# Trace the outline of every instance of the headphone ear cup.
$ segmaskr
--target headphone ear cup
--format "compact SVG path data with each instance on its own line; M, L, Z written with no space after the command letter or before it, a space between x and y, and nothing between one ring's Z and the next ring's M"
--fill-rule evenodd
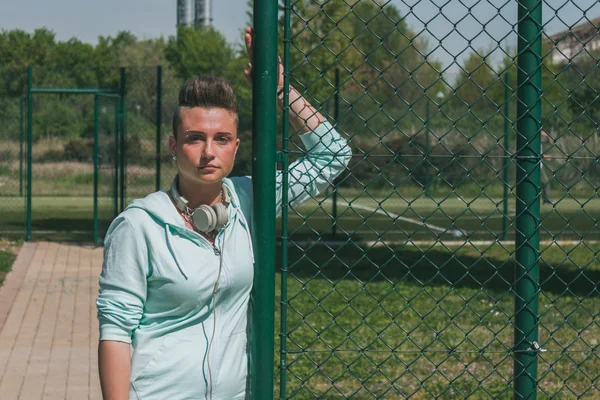
M213 207L216 215L216 228L220 230L221 229L226 226L226 225L228 221L228 214L227 209L223 204L219 203Z
M214 211L210 206L204 205L200 205L196 210L195 208L192 218L194 224L197 229L203 232L210 232L214 230L217 225L217 216Z

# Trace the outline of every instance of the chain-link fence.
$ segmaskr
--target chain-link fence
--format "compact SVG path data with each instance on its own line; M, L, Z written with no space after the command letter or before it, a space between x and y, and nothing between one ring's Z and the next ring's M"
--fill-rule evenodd
M405 2L288 0L281 2L280 45L289 82L334 123L353 148L353 162L326 193L297 208L288 204L279 232L279 332L281 340L276 381L282 398L455 398L533 398L533 393L552 398L598 397L597 323L599 268L600 173L598 35L600 10L594 2L524 0L497 4L483 1ZM181 78L166 66L121 68L70 66L32 68L30 83L25 67L0 67L3 84L0 113L0 234L24 238L29 220L34 238L91 240L95 208L100 233L130 200L168 186L175 173L167 142ZM298 135L284 124L283 165L304 154ZM235 174L250 174L250 135L245 124Z
M1 67L2 77L7 77L3 90L0 139L2 143L0 157L0 195L3 199L0 209L0 234L16 238L87 241L100 239L115 215L115 210L120 211L133 199L142 197L160 188L168 188L176 172L168 145L173 113L177 106L179 89L183 82L171 67L120 67L78 66L35 66L31 68L31 81L29 86L27 67ZM251 134L246 125L240 136L245 139L236 169L237 174L250 174ZM28 165L27 150L31 142L31 207L28 207ZM28 95L31 91L31 140L28 139Z
M600 8L593 2L554 1L486 2L482 1L408 2L284 0L279 33L290 83L324 112L351 144L354 156L348 168L327 193L297 208L290 204L279 234L281 278L278 282L280 356L277 376L280 398L535 398L597 398L600 365L597 357L600 214L600 145L598 134L600 76L597 67L600 44ZM284 158L291 161L304 154L297 132L284 130Z
M13 238L23 238L25 234L25 224L26 220L25 209L25 177L27 173L27 149L23 137L27 121L23 118L26 114L26 102L21 92L16 90L8 84L4 94L0 99L0 212L0 229L5 236ZM15 78L14 72L10 68L0 67L0 75L10 80Z

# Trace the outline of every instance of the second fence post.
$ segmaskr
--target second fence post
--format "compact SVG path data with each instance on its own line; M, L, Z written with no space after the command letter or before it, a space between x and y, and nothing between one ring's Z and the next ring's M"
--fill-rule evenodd
M509 147L510 143L509 139L510 129L510 120L509 116L510 112L510 73L507 72L505 76L505 94L504 137L504 146L503 179L504 182L503 187L503 226L502 228L504 241L508 240L509 219L508 215L509 211L509 171L510 155Z
M93 162L94 166L93 179L93 219L94 217L93 226L93 242L96 246L99 242L99 223L98 200L99 170L99 146L98 142L99 138L99 98L98 94L94 94L94 115L93 119L94 123L93 140L94 140L93 149Z
M19 164L19 196L23 196L23 153L24 131L24 108L25 108L23 95L20 98L20 106L19 129L19 136L20 150L19 155L20 153Z
M156 86L157 84L156 95L156 156L156 168L155 175L156 173L155 184L155 190L158 191L160 190L161 170L161 145L162 137L161 139L162 111L162 66L157 66L156 75L157 73L157 79Z
M121 107L120 120L121 124L120 129L120 151L119 155L120 163L119 177L120 187L120 209L121 213L125 209L126 189L126 184L125 180L126 174L125 167L126 169L126 117L126 109L127 105L126 100L126 68L121 66L120 71L120 109Z
M32 93L33 83L33 71L31 66L28 66L27 71L27 151L27 175L26 220L26 241L30 241L32 234L32 152L33 130L33 97Z
M516 229L515 249L516 253L515 268L514 369L514 399L535 399L537 387L538 326L539 318L538 312L539 266L540 179L541 79L541 52L542 8L540 0L519 0L518 9L518 59L517 158Z
M335 84L334 107L334 120L335 128L338 132L340 130L339 125L339 99L340 95L339 68L335 68ZM333 184L332 205L332 239L335 239L337 232L337 190L337 184L334 180Z

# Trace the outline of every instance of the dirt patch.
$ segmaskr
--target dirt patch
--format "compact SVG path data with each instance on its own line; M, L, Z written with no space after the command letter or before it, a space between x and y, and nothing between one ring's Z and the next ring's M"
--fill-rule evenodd
M21 245L20 243L14 241L10 241L6 239L0 238L0 251L8 252L12 254L17 255L20 249Z

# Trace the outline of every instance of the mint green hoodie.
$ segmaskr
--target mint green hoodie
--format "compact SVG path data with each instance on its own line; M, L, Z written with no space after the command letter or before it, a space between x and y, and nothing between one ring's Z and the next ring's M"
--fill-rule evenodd
M105 239L104 258L97 304L101 341L106 340L132 343L130 399L153 400L206 399L212 386L213 399L243 399L246 395L248 355L248 305L253 279L254 262L251 235L252 182L250 177L237 177L223 180L232 200L228 208L229 221L225 229L217 236L214 247L200 235L188 229L165 191L159 191L134 201L112 223ZM326 188L345 168L350 158L350 148L329 123L324 122L311 132L300 137L309 152L290 166L289 199L293 205L298 205ZM281 213L281 173L277 173L276 208ZM223 256L223 270L214 300L213 290L218 274L221 251ZM214 339L209 349L214 328Z

